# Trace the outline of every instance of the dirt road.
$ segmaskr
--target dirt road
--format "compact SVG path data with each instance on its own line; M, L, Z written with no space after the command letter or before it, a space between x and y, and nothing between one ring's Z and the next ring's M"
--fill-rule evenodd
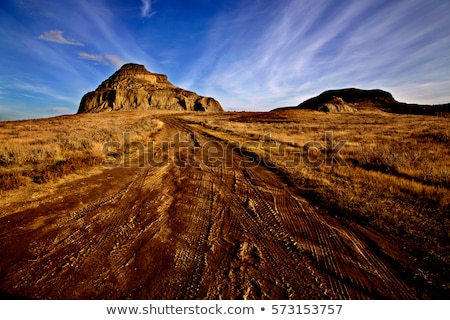
M60 184L53 193L6 207L0 215L0 289L4 295L41 299L241 299L354 299L375 298L398 299L425 298L418 288L406 280L399 266L407 261L393 239L382 237L348 220L339 219L315 207L281 176L226 146L223 142L212 138L174 117L160 117L166 126L154 137L156 141L170 141L167 163L149 166L148 161L152 154L140 154L147 158L144 166L134 161L129 169L122 166L106 169L99 174ZM164 146L156 143L153 152L154 163L163 160ZM220 160L221 150L227 160Z

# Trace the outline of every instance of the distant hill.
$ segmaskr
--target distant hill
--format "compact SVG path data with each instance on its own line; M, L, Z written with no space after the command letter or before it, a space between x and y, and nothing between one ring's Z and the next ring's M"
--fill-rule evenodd
M347 89L330 90L326 91L315 97L309 99L301 103L297 106L291 107L280 108L273 110L302 109L307 109L328 112L354 112L367 109L376 108L380 109L386 112L405 114L416 114L431 115L446 114L450 113L450 104L432 105L409 104L396 101L391 93L379 89L369 90L365 90L353 88L345 88Z
M163 74L150 73L143 65L129 63L124 65L108 79L102 82L96 90L85 94L82 99L77 113L94 113L117 110L167 110L190 111L204 111L221 112L223 110L219 102L212 98L200 96L194 92L189 91L178 87L169 82L167 76Z

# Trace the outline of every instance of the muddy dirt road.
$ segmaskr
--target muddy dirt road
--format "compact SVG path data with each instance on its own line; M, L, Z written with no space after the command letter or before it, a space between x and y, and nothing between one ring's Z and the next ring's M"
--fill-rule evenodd
M378 298L394 299L427 298L414 285L405 280L398 265L407 261L392 239L384 238L349 221L336 218L315 207L280 176L214 139L174 117L160 117L165 126L155 137L155 141L170 141L167 163L154 165L164 159L164 146L157 143L150 154L156 155L153 165L148 165L149 153L141 154L148 161L144 167L134 160L129 169L122 166L106 169L101 173L59 185L51 194L13 204L2 209L0 217L0 289L4 295L40 299L207 299L351 299ZM221 152L227 155L225 160L220 160Z

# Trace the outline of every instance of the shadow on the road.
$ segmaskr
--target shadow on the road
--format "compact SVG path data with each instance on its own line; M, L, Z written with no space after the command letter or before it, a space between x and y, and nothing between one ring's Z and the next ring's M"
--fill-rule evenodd
M0 292L0 300L29 300L29 298L23 297L1 291Z

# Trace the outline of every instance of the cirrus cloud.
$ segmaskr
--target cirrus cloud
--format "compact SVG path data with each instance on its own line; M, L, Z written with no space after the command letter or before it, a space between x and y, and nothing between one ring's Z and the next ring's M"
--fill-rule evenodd
M96 55L83 52L79 52L78 55L79 58L86 60L94 61L105 65L109 65L111 64L116 67L120 67L124 64L126 63L123 59L115 55L110 54L100 55Z
M119 57L110 54L106 54L105 57L111 63L115 66L118 67L120 67L126 63L124 60Z
M53 42L61 44L66 44L71 45L82 46L84 45L80 42L76 40L68 38L63 37L63 31L59 30L50 30L39 36L38 39L46 41Z
M90 54L83 52L79 52L78 55L78 57L82 59L94 61L102 63L104 63L104 57L102 55L98 55Z
M154 15L156 13L152 11L152 1L150 0L141 0L142 4L141 8L140 6L141 12L141 16L147 18L148 18Z

